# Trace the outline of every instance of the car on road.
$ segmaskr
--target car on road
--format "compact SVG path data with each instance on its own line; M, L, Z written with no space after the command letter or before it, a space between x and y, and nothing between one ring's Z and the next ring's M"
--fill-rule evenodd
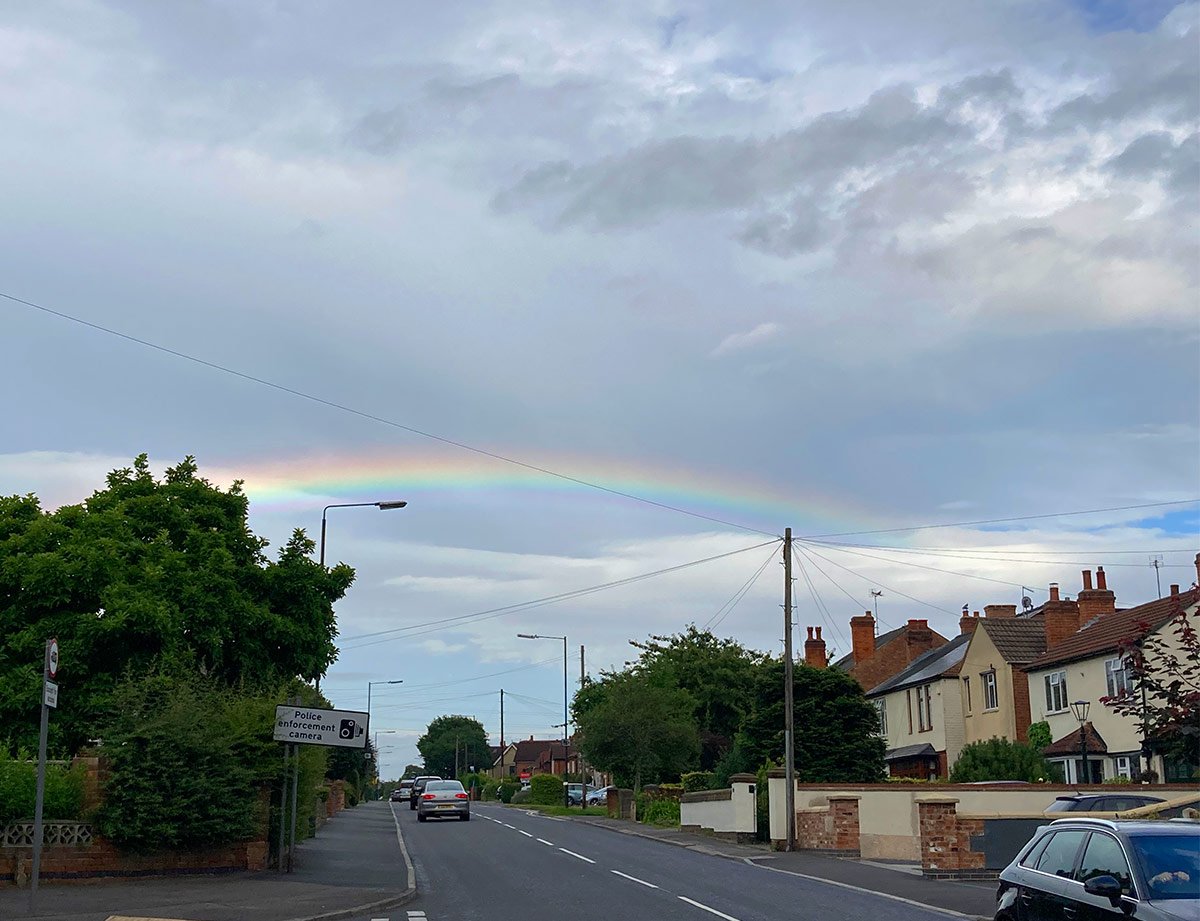
M413 784L413 780L407 779L401 781L398 787L392 790L389 799L394 802L408 801L411 797L411 791Z
M470 817L470 806L469 795L458 780L430 780L424 786L417 803L417 818L419 822L426 822L430 817L439 818L457 818L462 821L468 821Z
M1048 812L1121 812L1164 801L1159 797L1140 794L1117 794L1079 794L1058 796L1055 801L1044 811Z
M423 791L426 784L431 781L441 781L442 777L435 775L422 775L415 778L411 787L409 800L410 804L410 811L416 810L419 798Z
M1200 918L1200 824L1193 820L1147 821L1080 817L1062 818L1040 828L1000 875L995 921L1074 921L1133 918L1139 921L1195 921Z

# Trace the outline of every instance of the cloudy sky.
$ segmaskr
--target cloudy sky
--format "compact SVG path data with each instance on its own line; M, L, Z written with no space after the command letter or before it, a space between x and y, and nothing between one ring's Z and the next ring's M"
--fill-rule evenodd
M317 534L323 504L405 497L408 509L331 511L328 556L357 566L360 578L339 609L344 651L324 685L339 706L365 707L367 681L404 679L373 697L386 775L415 757L415 736L439 712L474 713L498 739L499 688L508 690L507 736L549 736L561 718L561 644L516 640L517 631L569 635L572 679L584 644L589 672L629 659L628 639L705 624L759 649L780 649L783 575L768 543L783 530L868 546L802 545L796 617L846 652L847 621L878 592L883 628L920 616L951 636L961 607L1042 598L1050 580L1077 591L1080 569L1103 565L1124 605L1155 597L1155 554L1163 586L1195 579L1196 503L1061 517L1025 517L1189 500L1200 496L1198 249L1200 6L1171 0L966 0L716 3L386 3L17 0L0 14L0 291L74 319L0 297L7 401L0 422L0 491L39 494L48 507L83 500L110 470L145 450L159 467L192 453L213 481L247 480L254 527L277 544L297 525ZM720 559L592 592L582 591L712 557Z

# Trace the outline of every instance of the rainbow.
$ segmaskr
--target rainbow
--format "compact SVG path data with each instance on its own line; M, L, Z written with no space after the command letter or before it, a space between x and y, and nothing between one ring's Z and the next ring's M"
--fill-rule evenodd
M498 460L457 451L403 450L314 455L290 460L267 459L226 460L210 467L201 461L201 473L217 483L241 479L254 507L263 510L311 510L314 506L336 502L458 494L487 491L522 494L527 502L531 493L601 499L606 502L633 502L584 485ZM538 466L614 490L703 515L779 532L786 525L803 529L854 529L878 526L881 520L845 502L753 481L742 474L709 473L690 468L558 454L530 461Z

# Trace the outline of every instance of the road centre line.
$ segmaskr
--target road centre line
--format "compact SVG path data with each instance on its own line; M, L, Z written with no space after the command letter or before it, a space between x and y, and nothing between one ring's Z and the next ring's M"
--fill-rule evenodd
M611 872L616 875L647 887L654 889L660 888L656 885L627 874L615 869L611 870Z
M558 849L571 856L589 863L594 865L596 861L582 855L569 850L565 848L559 847Z
M528 837L534 837L532 834L526 831L518 829L519 833Z
M541 838L536 838L537 841L546 845L554 847L553 843Z
M693 906L701 909L728 921L739 921L739 919L684 896L678 896L679 899Z

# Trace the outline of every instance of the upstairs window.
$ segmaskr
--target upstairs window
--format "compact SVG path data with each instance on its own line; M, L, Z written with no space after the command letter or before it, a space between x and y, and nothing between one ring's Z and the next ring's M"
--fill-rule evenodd
M994 669L980 674L983 688L984 702L985 710L994 710L998 709L998 695L996 677Z
M933 728L932 720L931 687L929 684L916 689L918 721L919 731L927 731Z
M963 684L965 697L966 711L969 715L972 709L971 687L969 677L963 677Z
M1126 662L1122 658L1118 657L1106 661L1105 667L1108 696L1116 697L1130 693L1132 683Z
M886 700L882 699L875 702L878 713L879 728L880 734L886 737L888 731L887 720L887 713Z
M1058 671L1045 676L1046 713L1065 711L1068 707L1066 675L1065 671Z

